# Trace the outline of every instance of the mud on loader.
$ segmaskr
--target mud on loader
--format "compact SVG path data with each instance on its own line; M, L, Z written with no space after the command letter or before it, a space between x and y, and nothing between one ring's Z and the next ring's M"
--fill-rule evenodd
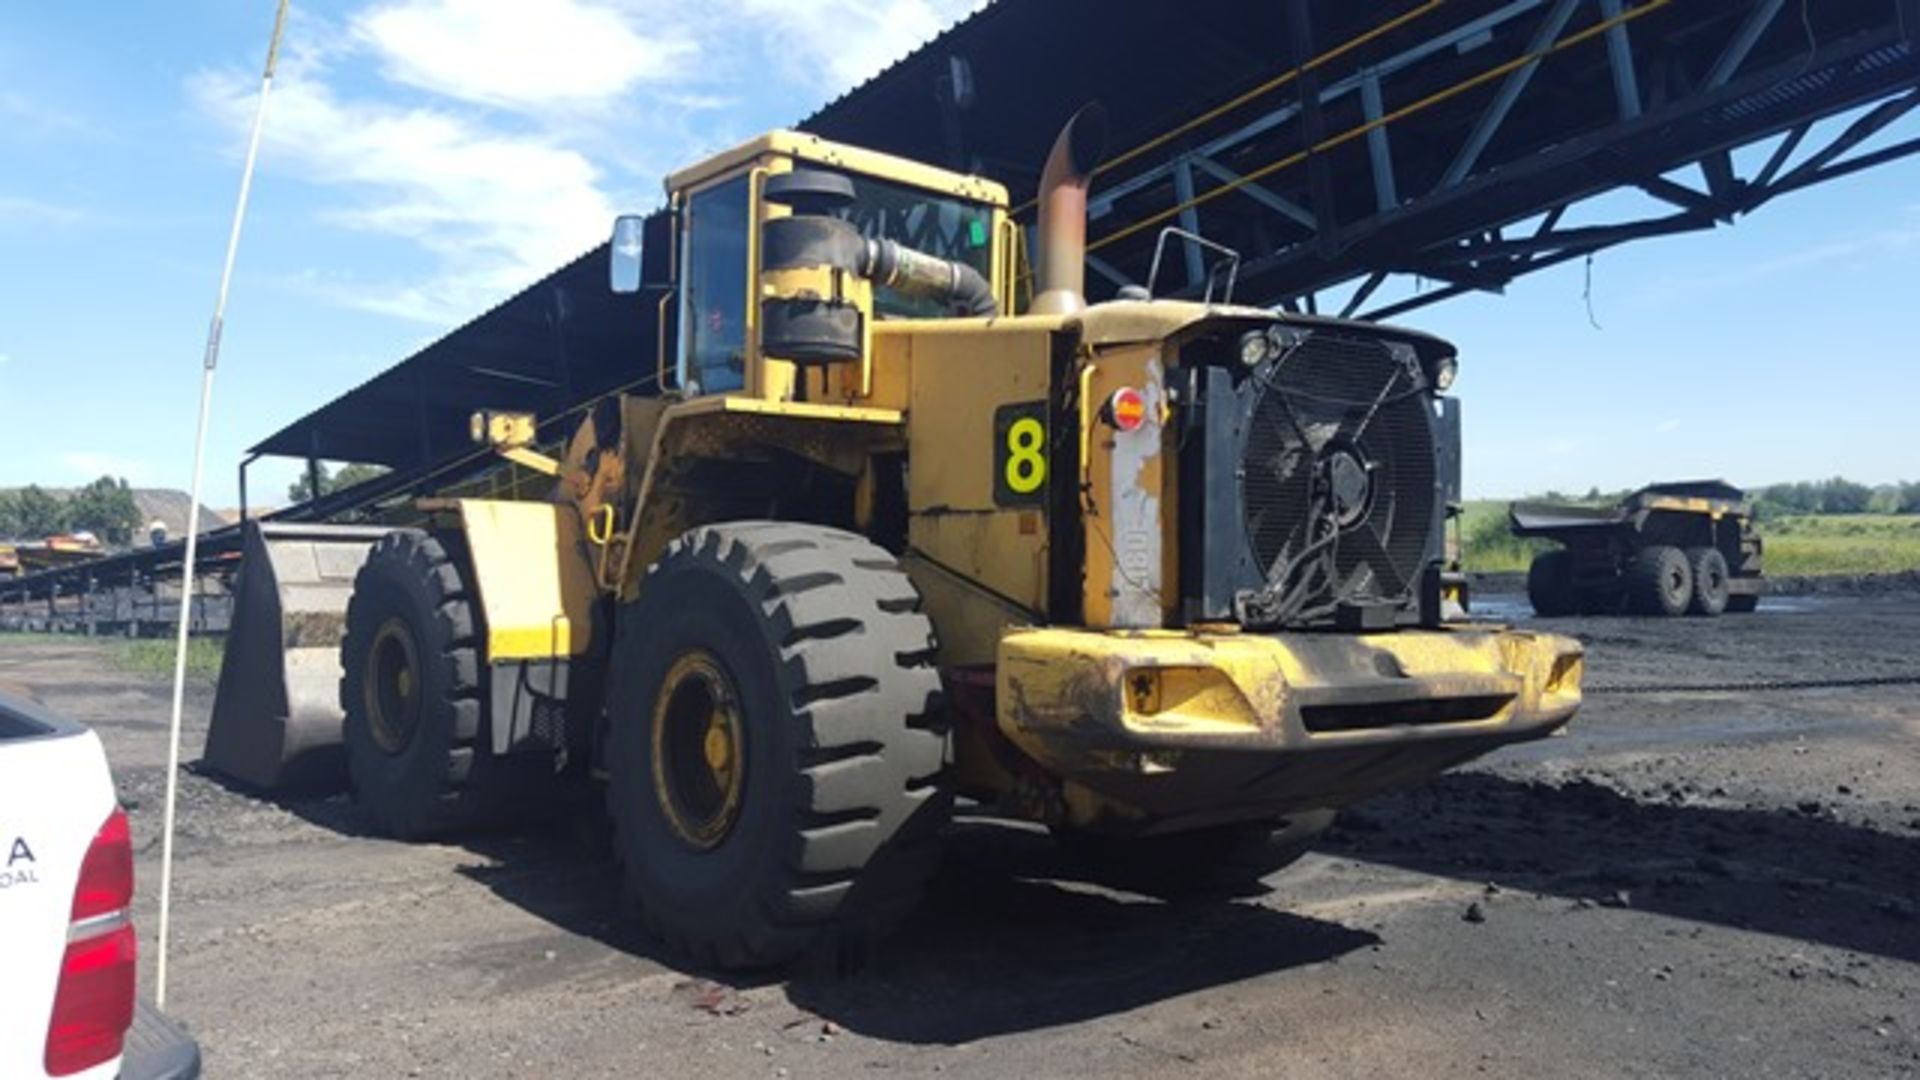
M615 226L613 278L664 314L659 340L633 342L636 370L658 369L666 391L600 401L552 459L536 450L534 418L504 410L475 417L475 437L556 479L549 502L425 499L421 527L385 531L357 567L343 621L338 698L355 797L378 827L399 837L434 834L528 812L568 777L603 781L628 894L655 932L708 963L755 965L864 943L907 911L925 885L955 797L1045 824L1080 851L1180 883L1234 873L1256 876L1303 852L1340 806L1562 726L1579 704L1582 650L1566 637L1442 621L1443 520L1458 487L1453 348L1418 332L1221 304L1138 298L1088 306L1082 296L1086 186L1105 134L1093 108L1063 129L1043 176L1032 300L1016 315L1020 238L999 185L800 134L777 131L668 178L668 209ZM292 732L297 693L283 692L226 723ZM317 638L267 600L260 618L291 655ZM303 546L276 572L325 576Z

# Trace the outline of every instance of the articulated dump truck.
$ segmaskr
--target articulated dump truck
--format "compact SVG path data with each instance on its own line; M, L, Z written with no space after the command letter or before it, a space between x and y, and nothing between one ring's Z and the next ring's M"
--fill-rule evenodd
M1459 482L1453 348L1419 332L1250 307L1139 297L1088 306L1082 295L1087 181L1105 135L1093 106L1064 128L1043 173L1031 285L1005 191L998 184L799 134L777 131L668 178L666 210L615 224L612 286L663 314L658 339L632 342L636 375L657 371L660 385L597 402L561 444L542 449L534 418L503 407L474 417L475 439L554 478L547 501L420 500L417 526L254 529L207 754L210 764L264 787L287 781L320 752L342 746L353 793L373 827L398 837L425 837L533 815L591 784L602 784L629 900L657 935L708 964L752 966L863 947L913 906L933 869L954 802L1045 824L1073 850L1178 887L1267 872L1303 852L1339 808L1564 725L1579 704L1582 652L1569 638L1445 620L1444 523Z

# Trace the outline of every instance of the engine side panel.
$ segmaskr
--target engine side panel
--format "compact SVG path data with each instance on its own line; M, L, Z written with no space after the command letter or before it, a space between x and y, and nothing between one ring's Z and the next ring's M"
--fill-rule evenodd
M1047 449L1050 439L1049 401L1052 334L1047 327L1013 327L983 334L914 334L902 349L910 364L907 491L909 547L918 559L947 571L947 578L925 590L941 597L933 602L945 666L991 662L996 641L971 631L1019 611L1024 621L1043 619L1048 597L1048 493L1050 484L1073 482L1054 473ZM993 608L995 615L985 623L939 610L967 604Z

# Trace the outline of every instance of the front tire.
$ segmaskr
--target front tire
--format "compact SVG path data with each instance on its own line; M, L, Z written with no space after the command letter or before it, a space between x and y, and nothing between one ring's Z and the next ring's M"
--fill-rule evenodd
M845 963L910 910L937 862L939 833L951 810L942 782L945 736L932 629L915 590L892 556L853 533L773 522L699 527L673 542L647 575L638 599L621 610L609 715L608 795L627 895L652 931L697 961L726 968L766 966L809 952L830 951Z
M440 540L420 530L397 530L379 539L357 575L347 610L341 648L343 736L355 800L375 831L404 840L433 837L490 823L503 816L510 793L501 768L486 743L480 637L466 577Z

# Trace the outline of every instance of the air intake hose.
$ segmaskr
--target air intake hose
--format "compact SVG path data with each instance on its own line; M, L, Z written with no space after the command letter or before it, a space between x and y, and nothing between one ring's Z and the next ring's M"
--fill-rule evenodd
M953 311L970 316L992 316L998 313L997 303L984 276L967 264L932 256L889 240L867 240L867 261L859 271L876 284L905 295L934 301Z
M764 227L763 268L770 270L826 265L858 274L872 283L915 298L931 300L956 313L973 316L992 316L999 312L988 281L970 265L926 254L888 239L867 239L846 221L822 215L798 214L767 221Z

